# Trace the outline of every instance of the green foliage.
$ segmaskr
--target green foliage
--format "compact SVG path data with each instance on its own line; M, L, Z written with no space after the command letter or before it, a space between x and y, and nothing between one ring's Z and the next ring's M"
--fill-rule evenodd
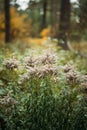
M5 56L7 57L6 59L4 55L0 58L1 62L0 75L0 121L1 125L0 127L5 127L5 130L49 130L47 129L54 130L87 130L87 105L86 92L82 84L86 84L87 82L86 75L83 75L75 69L73 65L67 63L69 60L71 55L67 52L64 57L65 52L61 51L57 54L57 57L60 56L64 58L60 59L55 59L54 53L46 53L45 51L44 55L40 55L43 53L42 52L36 53L32 56L32 51L27 51L26 55L21 57L20 55ZM72 53L72 57L74 58L75 57ZM2 124L2 120L3 118L4 122ZM83 94L83 90L85 91Z

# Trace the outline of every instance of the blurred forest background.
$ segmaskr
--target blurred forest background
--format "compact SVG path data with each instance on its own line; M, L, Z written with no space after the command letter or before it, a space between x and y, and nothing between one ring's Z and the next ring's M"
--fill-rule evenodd
M82 49L86 51L87 47L87 42L86 44L87 38L87 1L85 0L77 0L75 1L65 0L20 0L0 0L0 41L4 41L6 43L12 42L20 40L26 43L32 43L30 44L36 43L42 45L44 39L48 39L48 38L57 40L59 45L61 45L65 50L68 49L72 48L70 43L73 43L72 46L77 47L78 50Z

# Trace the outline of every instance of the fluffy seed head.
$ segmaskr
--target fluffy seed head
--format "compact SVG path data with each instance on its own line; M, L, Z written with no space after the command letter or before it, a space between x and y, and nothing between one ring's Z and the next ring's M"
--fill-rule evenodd
M19 64L19 61L17 60L13 57L11 57L11 58L4 61L3 63L4 67L10 70L12 70L18 68Z

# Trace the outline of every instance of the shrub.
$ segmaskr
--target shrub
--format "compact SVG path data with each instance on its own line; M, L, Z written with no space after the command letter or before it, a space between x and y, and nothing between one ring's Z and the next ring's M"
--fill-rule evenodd
M74 66L70 64L65 64L64 66L64 61L58 61L58 59L55 54L56 53L45 52L45 54L41 56L34 54L36 55L30 55L22 59L18 57L18 59L16 56L12 56L8 59L1 60L2 62L2 66L0 70L0 124L1 130L5 127L5 130L58 130L87 130L87 99L86 95L87 93L86 89L87 81L87 75L84 75L79 72L78 71L75 66Z

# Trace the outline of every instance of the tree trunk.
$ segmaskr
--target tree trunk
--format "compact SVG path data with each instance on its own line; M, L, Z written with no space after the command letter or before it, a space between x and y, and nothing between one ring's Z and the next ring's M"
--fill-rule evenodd
M5 14L5 41L6 43L10 42L10 0L4 0Z
M59 42L58 46L59 44L63 49L68 50L69 48L67 42L68 37L70 28L70 17L71 9L70 0L61 0L60 14L60 18L59 31L58 38Z
M46 28L46 21L47 9L47 0L44 0L43 3L43 10L42 23L42 29Z
M3 6L4 8L4 4L3 0L0 0L0 11L1 13L4 9Z
M50 0L50 18L51 32L51 37L53 38L57 38L58 36L58 25L59 19L58 15L59 9L59 2L60 4L59 0Z

